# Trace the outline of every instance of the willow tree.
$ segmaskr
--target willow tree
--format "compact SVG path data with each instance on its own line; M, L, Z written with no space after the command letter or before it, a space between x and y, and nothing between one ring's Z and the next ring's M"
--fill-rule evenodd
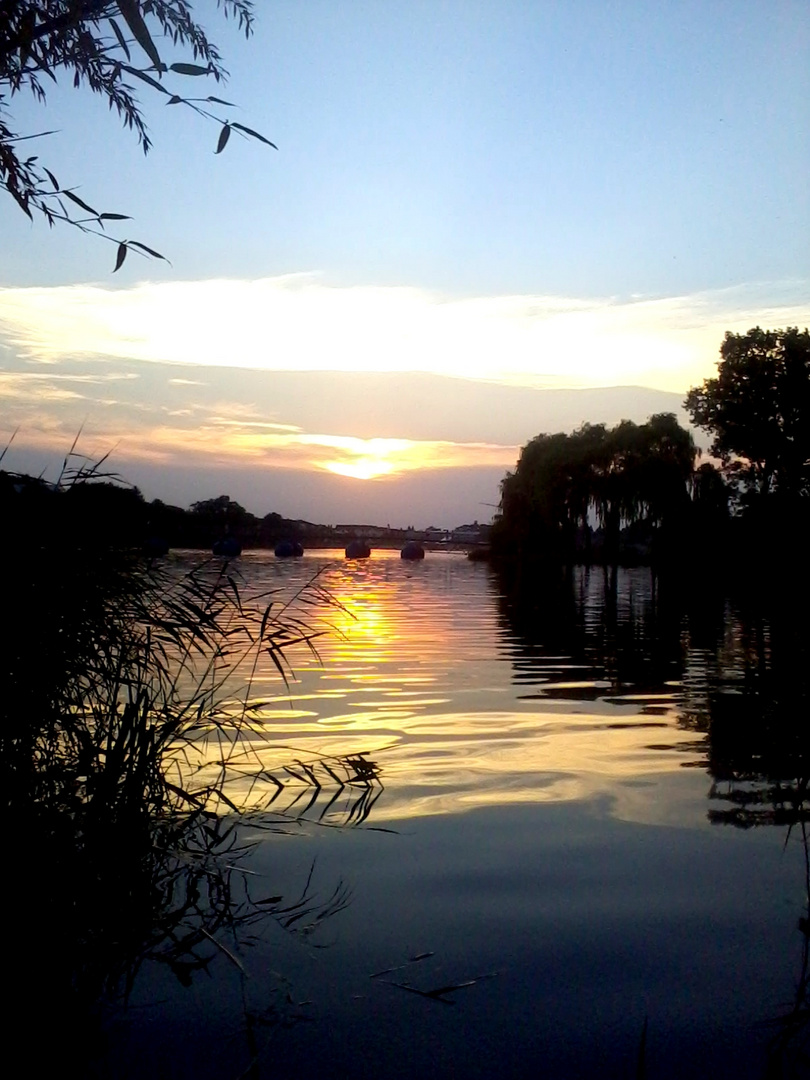
M151 142L139 95L145 94L189 110L218 126L216 153L222 152L232 134L275 145L253 129L222 117L230 103L214 95L187 97L179 89L192 78L220 83L228 76L218 48L195 19L189 0L3 0L0 10L0 185L29 218L42 217L51 225L62 222L116 243L116 271L130 252L161 259L165 257L144 243L108 234L107 228L120 228L127 215L99 211L75 192L73 179L65 186L31 149L49 131L18 131L9 110L12 99L25 90L44 106L51 86L66 78L76 91L99 95L137 139L146 154ZM253 27L252 0L217 0L217 7L249 37Z
M541 552L548 558L563 558L574 546L577 526L586 522L590 503L590 482L588 461L581 452L586 437L584 432L570 436L562 433L538 435L523 448L515 472L506 476L501 484L501 513L495 529L495 544L508 537L509 543L522 552ZM605 429L589 429L587 438L598 443Z
M642 426L625 420L614 428L587 424L571 434L538 435L523 448L515 472L507 475L502 483L501 511L494 535L496 551L572 562L576 557L578 532L588 541L591 520L598 522L604 531L606 558L617 559L622 528L644 521L653 529L667 528L686 514L689 502L689 486L698 452L689 432L681 427L673 414L657 414Z

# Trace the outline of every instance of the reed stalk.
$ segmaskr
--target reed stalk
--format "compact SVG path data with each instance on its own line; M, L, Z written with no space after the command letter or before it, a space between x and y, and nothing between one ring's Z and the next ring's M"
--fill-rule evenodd
M115 530L83 519L82 487L109 478L98 465L72 467L70 454L57 485L22 485L15 518L0 533L7 599L0 625L0 791L3 802L7 859L15 872L6 887L7 927L14 927L7 955L15 992L10 1023L28 1023L33 1008L46 1018L54 1064L64 1056L82 1059L96 1043L103 1004L127 998L137 972L147 959L164 963L185 983L226 949L235 957L237 931L259 917L310 927L341 908L347 899L340 885L321 902L309 887L299 901L253 897L239 862L246 852L232 812L244 810L234 792L245 792L244 777L252 774L251 805L257 805L256 784L264 784L270 806L286 780L262 772L249 682L262 654L287 682L291 648L315 649L316 623L331 600L316 582L293 598L250 593L233 566L216 559L186 569L175 561L152 562ZM367 814L374 769L364 759L362 768L334 761L324 773L361 788L359 821ZM312 766L302 782L312 783Z

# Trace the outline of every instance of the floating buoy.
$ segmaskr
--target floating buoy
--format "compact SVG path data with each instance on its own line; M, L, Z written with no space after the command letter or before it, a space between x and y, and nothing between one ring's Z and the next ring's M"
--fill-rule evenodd
M370 557L371 553L371 548L365 540L359 539L355 539L348 544L345 550L345 557L353 559L366 558Z
M286 558L303 556L304 552L303 546L297 541L284 540L275 546L274 553L277 558Z

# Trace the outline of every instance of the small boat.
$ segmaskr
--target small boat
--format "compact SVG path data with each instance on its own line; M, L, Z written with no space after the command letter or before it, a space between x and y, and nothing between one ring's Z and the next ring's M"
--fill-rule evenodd
M414 561L424 559L425 555L425 550L423 546L416 541L410 541L405 544L400 553L402 559Z
M238 540L235 537L227 536L214 543L212 550L213 555L218 557L231 558L237 557L241 555L242 547Z
M369 558L371 554L371 548L365 540L359 539L354 539L348 544L345 550L345 557L351 559Z
M284 540L277 544L273 552L277 558L286 558L303 556L304 552L303 546L297 541Z

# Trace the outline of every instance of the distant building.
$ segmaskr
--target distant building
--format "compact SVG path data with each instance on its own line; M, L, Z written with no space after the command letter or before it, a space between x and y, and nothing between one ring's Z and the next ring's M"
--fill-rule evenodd
M385 537L389 534L389 530L385 527L359 524L337 524L334 528L334 533L342 537L351 538L381 539Z
M480 525L477 520L470 524L466 524L458 527L451 532L450 538L453 543L464 544L480 544L488 542L491 527L488 525Z
M423 535L425 541L435 543L445 542L447 540L448 534L446 530L433 526L429 526L424 531Z

